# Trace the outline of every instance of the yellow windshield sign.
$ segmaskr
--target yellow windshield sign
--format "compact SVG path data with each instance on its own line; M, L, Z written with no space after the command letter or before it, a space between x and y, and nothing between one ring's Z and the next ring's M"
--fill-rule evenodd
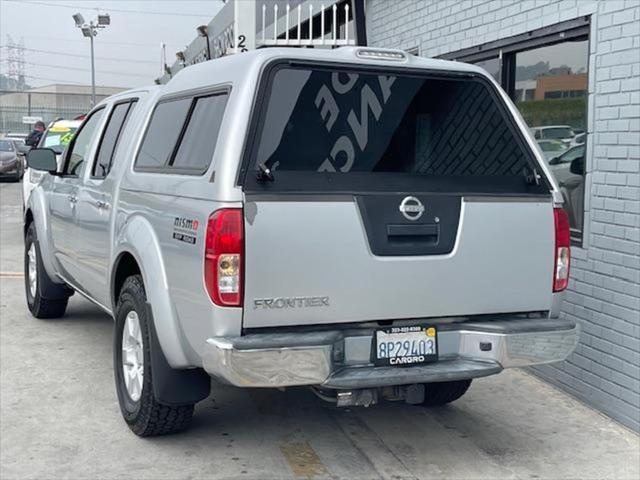
M55 125L49 128L50 133L51 132L58 133L70 132L70 130L68 127L60 126L55 126Z

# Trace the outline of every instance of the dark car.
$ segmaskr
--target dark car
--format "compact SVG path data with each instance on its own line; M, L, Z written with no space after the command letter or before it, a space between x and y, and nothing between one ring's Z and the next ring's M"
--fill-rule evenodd
M550 169L556 178L565 203L564 207L568 214L572 234L581 231L583 221L584 189L585 144L581 144L567 150L559 156L552 158L549 162Z
M24 166L22 158L19 155L18 149L13 140L4 139L0 139L0 176L4 177L8 176L12 178L16 181L20 181L24 172Z

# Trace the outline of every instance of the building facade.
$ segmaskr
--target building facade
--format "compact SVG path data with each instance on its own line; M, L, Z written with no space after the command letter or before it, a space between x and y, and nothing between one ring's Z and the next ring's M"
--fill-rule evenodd
M480 64L491 73L511 96L530 127L536 127L536 137L553 164L554 148L566 150L561 133L571 128L575 152L583 154L582 171L572 167L570 175L557 174L572 222L572 269L570 286L562 313L579 321L583 328L580 344L574 354L564 363L536 369L535 373L635 430L640 430L640 5L636 0L462 0L367 0L367 38L370 46L399 48L421 56L438 57Z

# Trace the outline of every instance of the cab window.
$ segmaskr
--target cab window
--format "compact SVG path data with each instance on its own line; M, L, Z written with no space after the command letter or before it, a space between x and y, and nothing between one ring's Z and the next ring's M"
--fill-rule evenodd
M127 101L115 105L112 110L98 149L97 157L93 167L92 177L98 179L102 179L107 176L111 168L116 150L122 133L125 127L136 102L137 101Z
M67 161L64 172L65 176L78 176L84 167L85 162L89 153L93 140L97 133L97 128L101 121L104 114L104 108L103 108L92 113L82 126L75 137L72 141L71 149L67 157Z

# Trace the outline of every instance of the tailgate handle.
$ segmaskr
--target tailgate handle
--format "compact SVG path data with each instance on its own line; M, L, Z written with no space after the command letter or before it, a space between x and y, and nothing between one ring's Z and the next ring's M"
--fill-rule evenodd
M396 224L398 225L387 225L387 235L391 241L397 240L398 241L421 241L431 243L437 243L440 231L440 226L436 224L416 225Z

